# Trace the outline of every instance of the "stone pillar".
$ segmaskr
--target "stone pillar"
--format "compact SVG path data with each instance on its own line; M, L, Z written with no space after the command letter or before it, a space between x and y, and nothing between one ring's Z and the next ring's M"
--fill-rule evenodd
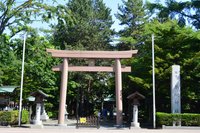
M42 121L40 120L41 108L41 103L36 103L36 114L34 122L35 125L42 125Z
M66 98L67 90L68 74L68 60L69 59L65 58L63 60L62 72L61 81L60 94L60 98L59 111L58 124L60 125L64 125L65 117L65 112Z
M133 105L133 121L132 119L133 122L131 124L132 127L136 127L139 128L140 126L140 124L138 122L138 105Z
M117 112L116 112L117 114L116 119L116 123L118 126L122 125L122 119L123 121L122 114L122 81L121 66L120 59L115 59L115 85L116 89L115 87L116 93L116 106Z

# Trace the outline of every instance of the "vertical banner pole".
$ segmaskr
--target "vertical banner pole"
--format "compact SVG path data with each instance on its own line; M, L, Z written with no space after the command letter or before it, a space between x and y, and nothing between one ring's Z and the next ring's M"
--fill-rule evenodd
M154 57L155 59L154 54L154 34L152 34L152 72L153 86L153 128L156 128L156 112L155 97L155 61Z
M19 113L18 117L19 115L18 122L18 126L21 126L21 121L22 107L22 100L23 86L24 72L24 64L25 54L25 50L26 36L27 33L24 34L23 50L22 65L21 78L20 93L19 108Z

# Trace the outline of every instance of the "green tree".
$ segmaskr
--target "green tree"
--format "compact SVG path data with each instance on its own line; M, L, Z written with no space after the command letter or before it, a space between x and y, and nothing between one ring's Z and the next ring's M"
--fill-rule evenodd
M46 48L50 48L54 46L44 37L39 36L36 32L38 32L33 30L31 33L28 33L26 41L25 57L24 70L24 75L23 96L23 105L27 105L27 97L29 97L31 92L38 91L36 90L41 90L46 93L50 96L45 104L47 104L47 110L48 112L52 112L52 110L57 110L58 108L58 92L59 94L57 82L58 77L58 75L54 73L51 69L51 67L55 65L58 61L57 60L50 57L46 51ZM13 55L13 59L8 62L3 68L2 66L3 73L1 77L0 78L2 80L2 84L5 85L15 85L20 86L21 74L21 66L23 43L23 39L21 38L15 38L10 41L7 45L10 49L9 48L10 51ZM19 101L19 95L17 95L16 94L15 101ZM7 60L12 57L12 56L9 56L5 58L7 59ZM19 93L19 89L17 92Z
M15 35L17 33L24 30L27 30L29 26L27 25L30 24L37 19L45 21L47 21L50 19L51 19L54 9L54 7L44 3L43 0L26 0L22 1L16 0L3 0L1 1L0 2L0 35L6 31L7 29L10 33L11 37ZM56 1L54 0L53 0L54 2Z
M56 48L64 50L108 50L110 47L111 38L114 32L111 30L111 26L113 23L112 18L110 14L111 10L107 7L105 5L102 0L71 0L65 5L59 5L57 8L57 16L58 24L52 27L54 31L54 43ZM91 110L91 107L89 107L90 103L99 97L102 97L96 92L98 89L93 87L97 87L100 89L104 90L107 88L101 88L101 84L98 78L100 77L102 78L101 74L87 73L70 73L69 79L68 94L67 103L69 108L68 112L74 112L73 108L77 95L80 99L81 105L86 107L81 109ZM70 60L70 64L77 65L88 65L88 61L84 60ZM94 65L103 65L104 62L101 60L97 60ZM79 91L79 97L77 94ZM88 113L92 113L90 112L84 111ZM88 94L93 94L92 96Z
M200 48L198 44L199 42L199 33L187 27L180 27L177 21L168 20L167 22L161 23L157 21L153 21L153 22L146 25L144 35L148 37L144 44L140 48L140 55L137 60L133 63L134 71L130 77L131 81L133 81L135 87L138 87L147 92L147 98L151 99L152 89L151 91L152 82L151 77L152 73L151 62L151 34L155 34L155 62L156 84L156 97L157 111L161 111L170 112L170 93L171 71L171 66L176 64L181 66L181 86L182 102L182 112L192 112L196 104L199 103L199 87L197 86L199 78L199 72L195 71L199 69L197 62L199 58L199 50Z
M16 81L18 80L15 80L21 77L18 74L18 68L16 67L19 67L19 62L16 57L13 51L9 41L10 37L8 35L4 34L0 36L0 85L18 85Z
M55 43L62 49L81 49L94 50L105 49L109 47L109 43L111 40L111 36L113 35L113 31L110 29L113 22L110 13L110 9L106 7L102 0L81 0L83 1L75 0L70 0L67 4L66 6L58 6L58 10L57 14L58 18L58 24L54 27L55 31L54 33L55 39Z
M120 24L124 26L124 29L123 29L118 32L119 38L119 42L120 43L116 44L118 50L123 50L138 49L138 47L144 43L144 37L146 36L143 36L144 28L145 24L147 21L148 16L146 15L145 6L142 0L128 0L126 1L124 0L122 5L118 7L118 8L120 12L115 16L120 20ZM124 106L123 111L130 114L128 106L129 108L128 103L129 104L126 98L127 96L136 91L138 91L141 93L146 94L146 92L145 91L141 91L141 88L143 88L143 82L141 81L140 84L142 85L138 86L139 82L137 82L138 84L136 85L131 81L129 77L130 73L123 73L123 104ZM133 71L137 73L137 74L141 74L140 73L139 69L138 71L136 70L142 67L140 63L139 65L140 59L138 58L134 58L130 60L122 60L122 64L124 65L128 65L132 64L133 68ZM134 79L137 78L136 76ZM137 53L140 54L140 53L141 52ZM148 79L143 79L146 80ZM144 107L143 105L142 108Z
M160 22L166 21L169 18L173 19L177 19L180 26L188 25L192 25L197 29L199 29L200 27L200 10L199 12L200 5L200 1L198 0L190 0L182 2L183 1L178 2L175 0L165 0L165 4L157 3L152 3L148 2L148 8L151 13L151 15L155 16L159 18Z
M180 25L180 19L178 22L169 20L168 16L163 18L162 20L160 16L156 16L159 21L150 20L147 22L148 15L146 15L147 11L141 8L141 4L135 4L140 6L134 8L137 10L132 9L135 3L140 1L129 1L124 2L124 6L119 7L121 14L119 13L115 16L120 20L122 25L125 25L125 28L119 32L120 38L119 49L126 49L135 48L139 50L138 56L137 56L131 60L123 60L122 63L127 64L132 64L133 70L132 74L128 76L124 73L123 84L123 97L126 97L130 94L135 91L139 91L146 96L146 106L143 106L142 109L145 113L151 112L152 104L152 78L151 45L151 34L155 34L156 38L155 42L156 81L156 91L157 111L166 111L170 112L170 90L171 68L172 64L177 64L181 65L181 72L182 100L189 101L182 106L184 112L190 111L188 109L193 109L200 103L198 98L199 93L197 85L199 79L198 66L199 52L198 54L199 49L198 45L199 39L199 32L194 31L190 28L185 27L182 25ZM189 18L194 21L196 20L194 18L183 14L184 18ZM124 108L126 111L127 102L124 98ZM139 14L139 18L134 20L134 14ZM192 70L188 68L194 68L195 71L190 71ZM184 54L184 51L187 51L187 54ZM171 10L167 7L166 10ZM190 83L195 83L191 86ZM157 11L160 13L161 9Z
M125 27L125 28L119 31L119 35L120 39L119 38L120 43L119 44L118 43L120 51L122 49L134 49L136 44L137 45L140 44L143 37L144 36L141 36L143 31L144 25L147 19L145 11L145 7L142 0L131 0L125 1L123 0L123 5L119 6L118 8L120 12L117 14L116 15L117 19L121 20L120 21L120 25L126 26Z

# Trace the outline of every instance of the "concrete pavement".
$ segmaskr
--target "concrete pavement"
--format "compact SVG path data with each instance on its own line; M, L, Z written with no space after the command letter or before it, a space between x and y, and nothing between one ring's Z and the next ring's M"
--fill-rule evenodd
M65 124L68 126L58 126L57 124L57 120L48 120L50 121L43 122L43 126L44 127L40 128L36 126L35 128L34 126L30 124L24 125L21 127L12 127L0 126L0 133L200 133L200 128L188 127L173 128L169 127L165 127L165 129L145 129L147 128L135 129L133 128L129 129L128 127L122 128L117 128L112 126L108 126L102 125L99 129L92 127L81 127L78 129L76 129L76 120L71 120L65 121Z
M126 128L122 129L110 128L102 128L98 129L94 128L81 128L77 129L73 128L44 128L40 129L22 128L0 128L0 132L3 133L199 133L200 131L199 129L130 129Z

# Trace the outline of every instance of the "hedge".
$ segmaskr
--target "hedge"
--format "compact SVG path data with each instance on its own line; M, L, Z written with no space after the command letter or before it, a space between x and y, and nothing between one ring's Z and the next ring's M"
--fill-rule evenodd
M165 113L161 112L157 112L156 114L157 122L157 126L159 126L159 127L163 125L170 126L172 126L173 122L173 121L177 122L181 120L181 125L184 126L200 126L200 114L186 113L179 114Z
M18 114L19 114L18 110L13 110L15 111L0 111L0 125L16 125L18 122ZM23 110L22 113L21 123L23 124L28 123L29 119L29 112L27 110Z

